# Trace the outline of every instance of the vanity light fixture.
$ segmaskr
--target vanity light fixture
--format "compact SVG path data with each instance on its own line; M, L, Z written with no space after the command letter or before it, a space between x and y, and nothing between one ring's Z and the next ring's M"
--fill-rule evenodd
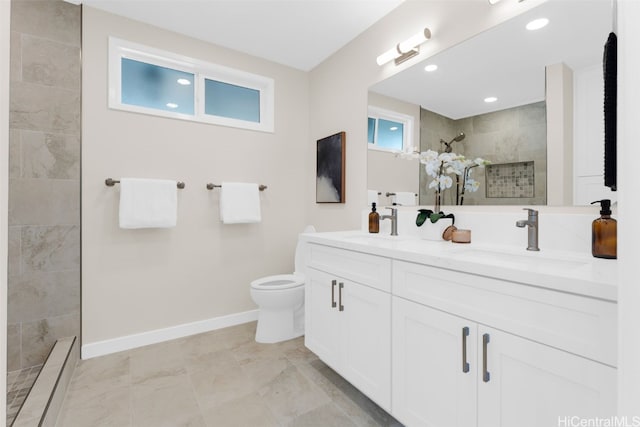
M493 97L488 97L484 99L484 102L488 103L492 103L497 101L497 99L499 98L491 96Z
M190 85L191 83L191 81L187 79L183 78L179 78L178 80L177 78L177 83L181 85Z
M169 102L169 103L166 104L166 107L174 109L178 107L178 104Z
M438 68L439 67L435 64L430 64L426 66L425 66L424 70L427 72L432 72L437 70Z
M540 29L544 27L549 23L549 19L545 18L541 18L533 20L526 25L526 29L532 31Z
M393 48L382 54L377 57L377 64L381 66L394 59L396 66L420 53L419 52L420 45L431 38L431 32L426 26L423 30L404 41L398 44Z

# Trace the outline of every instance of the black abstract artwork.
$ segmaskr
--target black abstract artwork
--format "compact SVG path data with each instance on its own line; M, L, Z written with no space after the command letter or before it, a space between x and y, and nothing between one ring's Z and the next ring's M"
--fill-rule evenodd
M316 203L345 203L345 136L345 132L341 132L324 138L317 141L317 167L316 190Z

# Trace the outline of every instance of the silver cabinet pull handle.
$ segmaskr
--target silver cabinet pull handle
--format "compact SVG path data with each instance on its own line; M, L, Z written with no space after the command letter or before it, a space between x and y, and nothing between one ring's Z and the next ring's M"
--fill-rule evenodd
M490 374L487 369L487 350L488 344L490 341L490 335L488 334L483 334L483 382L489 382L490 380Z
M470 366L468 362L467 361L467 338L469 335L469 327L463 327L462 330L462 372L464 373L468 373L470 368Z
M344 311L344 307L342 303L342 290L344 287L344 283L340 282L339 285L339 311Z
M337 281L336 280L332 280L331 285L331 307L334 308L336 307L335 294L335 287L337 283Z

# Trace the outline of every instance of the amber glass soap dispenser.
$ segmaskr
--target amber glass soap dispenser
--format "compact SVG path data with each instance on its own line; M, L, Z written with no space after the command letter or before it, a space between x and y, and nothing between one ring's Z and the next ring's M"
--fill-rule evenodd
M372 211L370 212L368 220L369 224L369 232L372 233L378 233L379 231L379 215L376 210L376 202L372 203Z
M592 224L592 256L600 258L617 259L617 221L611 217L611 201L608 199L601 200L592 202L591 204L601 203L600 217L594 220Z

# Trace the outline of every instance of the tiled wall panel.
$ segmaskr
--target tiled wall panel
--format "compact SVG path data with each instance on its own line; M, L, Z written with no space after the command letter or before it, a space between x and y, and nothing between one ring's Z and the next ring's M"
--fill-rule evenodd
M59 0L12 0L11 18L10 154L9 213L8 372L42 364L56 339L79 334L80 302L80 65L81 7Z

